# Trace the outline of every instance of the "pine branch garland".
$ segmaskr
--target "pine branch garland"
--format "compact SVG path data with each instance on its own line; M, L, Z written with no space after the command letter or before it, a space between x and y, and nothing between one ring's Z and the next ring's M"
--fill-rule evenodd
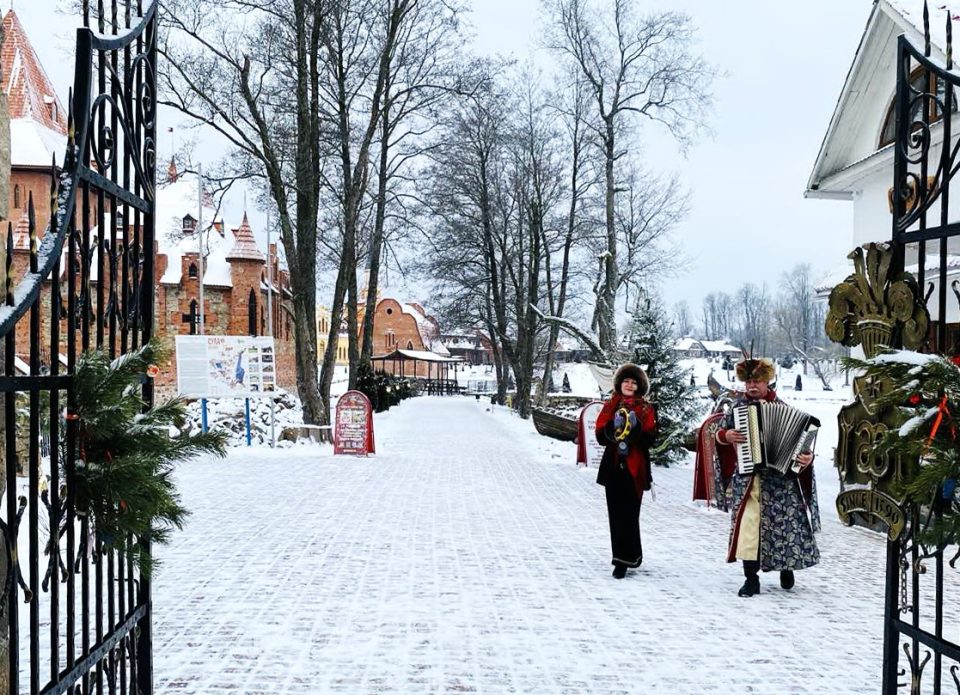
M960 369L950 358L907 351L889 350L871 359L846 358L843 364L848 368L860 370L867 381L883 384L874 400L876 412L893 412L902 425L886 432L872 447L874 456L899 457L908 464L909 475L892 490L907 504L917 505L926 512L928 524L920 539L926 544L940 547L960 541L960 499L956 483L960 476L960 435L954 413L960 413Z
M104 353L95 351L85 353L78 360L74 377L74 400L66 418L76 421L75 470L70 483L76 510L90 519L98 539L106 550L115 550L135 560L144 574L148 576L155 562L147 549L150 544L167 542L173 529L180 529L189 513L183 506L172 477L174 464L204 453L225 456L227 435L223 432L185 433L181 431L186 421L186 403L177 397L149 409L141 394L141 388L153 363L163 358L156 342L111 361Z

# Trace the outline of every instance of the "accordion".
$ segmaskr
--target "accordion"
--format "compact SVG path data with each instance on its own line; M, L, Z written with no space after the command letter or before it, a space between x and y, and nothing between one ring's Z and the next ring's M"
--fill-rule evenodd
M740 474L748 474L767 468L785 475L788 471L799 472L800 466L795 462L798 455L813 452L820 423L818 419L786 404L774 402L762 402L733 407L734 428L747 436L745 443L735 445L737 452L738 470Z

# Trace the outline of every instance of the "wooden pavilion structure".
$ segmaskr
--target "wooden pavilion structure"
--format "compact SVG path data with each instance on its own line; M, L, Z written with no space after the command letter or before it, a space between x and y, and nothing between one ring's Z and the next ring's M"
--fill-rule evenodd
M455 376L457 366L465 363L462 358L445 357L434 352L402 349L396 349L389 353L381 356L374 356L371 360L375 369L379 361L381 370L403 378L410 378L418 381L423 391L429 395L445 395L458 394L460 390ZM454 377L449 376L451 367L454 371ZM425 374L423 365L427 365ZM386 368L389 362L390 368Z

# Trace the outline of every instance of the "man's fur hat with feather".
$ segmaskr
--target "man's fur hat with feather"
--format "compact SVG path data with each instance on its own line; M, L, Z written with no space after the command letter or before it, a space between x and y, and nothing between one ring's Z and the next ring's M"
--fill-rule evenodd
M735 365L736 375L739 380L745 382L749 380L755 380L769 383L775 378L776 374L775 366L771 360L767 358L758 358L746 357Z
M636 364L630 363L626 363L619 368L616 373L614 379L614 393L621 394L621 385L624 379L629 377L634 379L638 385L636 397L644 397L649 391L649 380L644 370Z

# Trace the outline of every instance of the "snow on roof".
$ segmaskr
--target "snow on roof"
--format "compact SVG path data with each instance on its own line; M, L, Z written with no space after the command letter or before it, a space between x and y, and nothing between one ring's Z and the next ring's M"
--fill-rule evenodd
M231 246L230 240L226 236L213 231L208 238L208 253L205 259L204 274L204 286L232 287L231 267L227 258L227 254Z
M708 352L734 352L739 353L741 352L740 348L731 345L725 341L716 341L702 340L699 341Z
M57 132L30 118L19 118L10 120L11 167L50 167L53 161L55 155L60 165L66 153L67 139L66 135Z
M412 316L416 321L420 335L425 347L435 353L448 357L450 354L448 350L441 340L439 329L434 320L426 316L425 313L419 305L413 303L409 304L399 302L403 313Z
M195 220L199 220L197 177L189 175L180 175L176 180L157 187L157 240L159 253L167 255L167 266L159 284L178 285L182 278L182 258L185 253L199 254L199 241L197 233L185 234L183 230L183 220L188 215ZM234 245L234 240L221 232L224 227L222 217L215 217L217 209L205 203L202 210L202 225L204 229L206 251L204 273L204 285L214 287L232 287L230 264L227 257Z
M377 360L384 359L406 359L423 361L428 362L452 363L463 362L462 358L458 357L449 357L449 355L443 355L430 351L424 351L401 349L397 349L392 352L381 356L376 356L372 358Z
M7 96L10 121L25 119L37 123L41 128L58 133L65 137L67 132L66 113L58 99L53 84L45 72L33 47L16 13L11 9L3 18L2 25L4 40L0 57L0 88ZM11 145L14 153L17 148L17 137L11 131ZM49 164L51 158L47 157L41 164ZM14 165L22 163L13 158ZM66 148L60 147L61 154Z
M247 260L265 262L265 256L258 248L245 210L242 222L239 227L233 230L235 242L226 257L229 260Z
M703 345L696 339L689 337L684 337L676 342L674 346L674 350L681 351L688 351L691 349L702 349Z
M960 18L960 2L953 0L946 2L941 1L928 3L931 44L942 50L946 49L946 17L948 12L955 22ZM924 0L886 0L886 4L914 27L922 36L924 29L923 14Z

